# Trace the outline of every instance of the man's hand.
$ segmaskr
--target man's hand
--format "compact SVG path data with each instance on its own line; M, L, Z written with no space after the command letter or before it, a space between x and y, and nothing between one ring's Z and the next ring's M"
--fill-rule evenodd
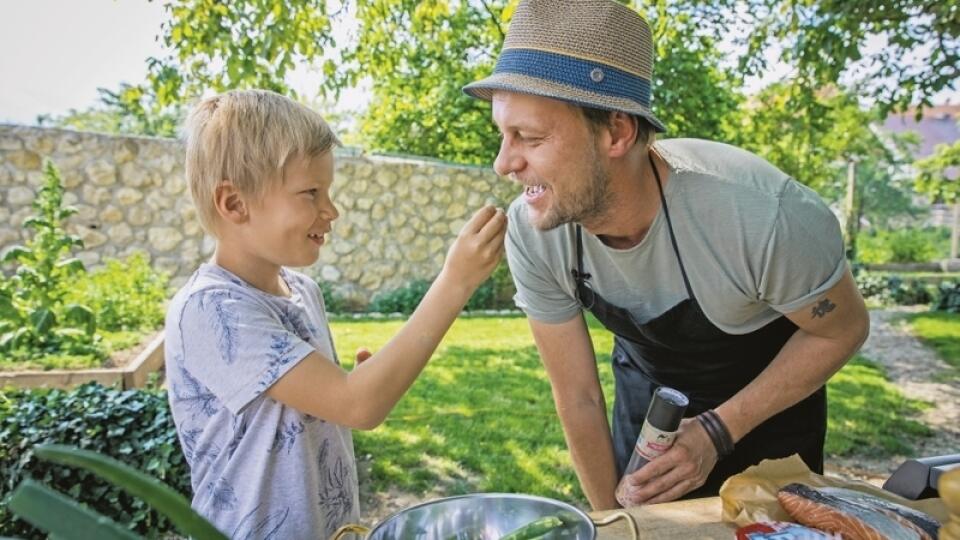
M631 475L624 477L617 489L617 500L622 506L627 507L672 501L703 485L719 459L716 450L710 438L698 420L694 418L689 418L682 421L674 445L665 453L647 464Z

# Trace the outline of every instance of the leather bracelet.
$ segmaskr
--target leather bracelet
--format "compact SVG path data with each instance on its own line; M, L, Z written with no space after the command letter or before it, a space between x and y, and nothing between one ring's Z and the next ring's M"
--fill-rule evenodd
M731 434L715 411L711 409L704 412L697 416L698 420L704 428L713 443L719 458L723 458L731 454L734 450L734 445Z
M724 456L731 454L734 450L734 443L731 435L728 429L719 416L713 409L707 411L709 418L712 419L716 427L724 448Z

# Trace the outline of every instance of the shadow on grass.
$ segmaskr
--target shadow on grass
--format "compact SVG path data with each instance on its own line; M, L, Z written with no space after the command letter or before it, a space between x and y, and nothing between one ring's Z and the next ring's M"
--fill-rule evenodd
M827 455L878 457L893 455L913 455L912 441L933 435L929 427L913 419L931 404L927 402L906 398L885 377L882 368L858 355L828 382L828 429L826 451Z
M371 479L373 490L392 486L421 493L433 489L449 495L480 491L518 492L535 494L581 503L585 502L573 470L553 403L550 385L535 348L501 349L451 346L444 349L432 362L427 374L419 379L379 429L355 434L358 456L372 455Z

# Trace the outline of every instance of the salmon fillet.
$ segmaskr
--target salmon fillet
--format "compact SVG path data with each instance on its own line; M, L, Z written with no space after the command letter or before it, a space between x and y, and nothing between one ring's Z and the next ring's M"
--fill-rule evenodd
M938 538L938 534L941 524L931 516L927 514L882 498L858 491L841 488L826 487L819 489L822 493L880 509L890 511L911 522L924 531L935 540Z
M872 507L842 498L826 494L806 485L795 483L783 487L778 493L779 502L791 517L804 525L825 531L840 533L845 540L934 540L931 536L911 522L888 510Z

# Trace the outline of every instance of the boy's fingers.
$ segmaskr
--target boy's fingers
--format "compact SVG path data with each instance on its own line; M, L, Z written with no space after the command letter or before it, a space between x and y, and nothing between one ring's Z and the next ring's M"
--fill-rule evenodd
M497 238L499 236L503 237L503 233L506 227L507 217L504 211L500 209L496 209L495 213L483 226L477 233L478 238L481 242L486 243Z
M361 347L357 349L355 356L356 360L356 364L358 365L370 358L372 355L371 351L365 347Z
M463 228L464 232L471 234L475 234L480 231L489 220L497 213L497 209L492 205L486 205L475 212L472 217Z

